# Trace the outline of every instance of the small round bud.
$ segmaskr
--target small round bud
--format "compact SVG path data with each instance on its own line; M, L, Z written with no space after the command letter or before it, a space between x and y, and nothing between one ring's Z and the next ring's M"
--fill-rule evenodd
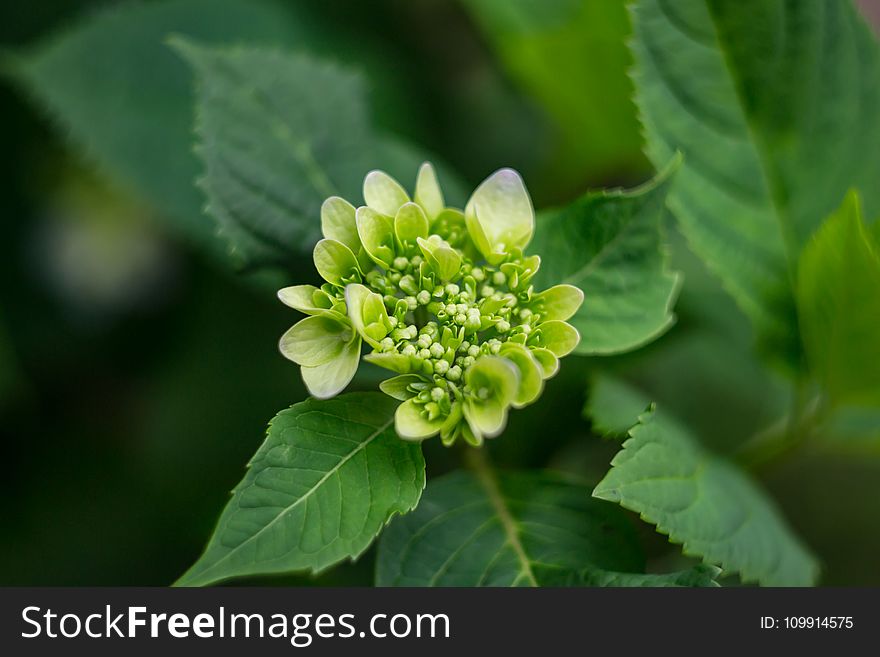
M446 393L442 388L438 387L434 387L431 391L431 397L434 402L438 402L445 397Z
M478 267L474 267L470 273L473 278L478 282L482 282L485 278L485 274L483 270Z
M527 335L531 333L532 329L531 325L527 324L522 324L517 328L523 333Z
M532 316L532 311L527 308L520 308L519 311L519 315L520 319L527 319Z
M398 284L400 288L404 292L409 295L414 295L418 293L419 289L412 275L404 275L400 280Z
M456 305L456 312L458 313L462 313L466 314L469 309L468 305L463 303L459 303L457 304Z
M490 353L494 355L497 355L500 351L501 347L501 343L499 342L500 343L491 344L490 347Z
M426 348L430 347L433 341L430 335L424 333L418 336L417 344L419 348Z
M460 379L462 375L462 369L457 365L450 367L446 374L446 378L452 381L456 381Z
M418 351L418 356L423 359L428 359L431 357L431 353L428 349L424 348L423 348Z
M392 329L398 326L398 319L392 315L388 317L389 326L390 325Z
M468 356L475 358L480 355L481 351L480 347L476 345L472 345L472 346L468 348L467 352Z
M471 347L471 343L467 341L463 341L459 347L458 350L462 352L467 352L470 347Z
M481 295L484 297L492 297L495 293L495 289L489 285L484 285L481 290Z
M411 344L405 344L401 350L400 354L407 356L412 356L416 355L416 347Z
M448 304L445 306L445 310L447 314L453 316L457 313L457 309L456 304Z
M417 302L421 305L426 305L430 302L431 298L430 293L426 290L421 290L416 296Z
M475 358L471 357L472 356L468 356L463 359L463 361L462 365L465 369L471 366L475 362Z
M480 330L482 323L481 318L479 314L475 315L468 314L467 318L464 326L467 331L474 332Z
M410 260L410 261L414 268L418 269L420 265L424 262L424 259L419 255L414 255Z
M449 363L445 360L439 360L434 363L434 372L439 375L442 376L446 374L449 371L450 367Z
M455 315L454 320L456 324L463 325L467 320L467 316L463 313L459 313Z
M505 320L500 320L502 321L497 322L495 326L496 330L500 333L505 333L509 331L511 327L509 322Z
M393 351L395 344L393 338L387 337L380 342L380 346L383 351Z
M418 306L417 300L415 296L408 296L404 298L409 310L415 310Z
M504 273L500 271L496 271L492 277L492 282L495 286L499 286L503 285L508 281Z
M392 265L394 269L402 271L406 269L409 263L406 257L399 256L394 259Z
M454 283L450 283L445 286L445 290L447 294L454 296L460 294L460 287Z
M429 350L432 357L438 359L442 358L445 352L445 350L441 344L435 342L429 346Z

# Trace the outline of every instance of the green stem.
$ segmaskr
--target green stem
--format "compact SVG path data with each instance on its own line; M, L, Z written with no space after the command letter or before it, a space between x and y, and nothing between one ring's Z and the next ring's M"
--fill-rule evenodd
M538 587L539 585L531 567L531 562L526 554L520 538L520 532L517 524L503 498L495 471L488 457L486 446L479 448L468 448L464 454L465 463L474 473L486 492L488 497L500 520L507 540L514 552L520 564L523 575L531 587Z

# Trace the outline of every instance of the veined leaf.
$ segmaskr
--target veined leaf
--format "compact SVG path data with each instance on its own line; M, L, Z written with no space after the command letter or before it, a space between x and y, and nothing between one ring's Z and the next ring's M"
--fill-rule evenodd
M876 40L849 1L804 0L797 2L694 0L640 0L634 10L634 39L636 98L647 137L647 156L658 166L678 150L685 154L685 163L670 194L670 206L693 247L748 314L772 353L794 367L800 361L792 279L802 245L852 186L864 190L866 206L871 214L880 212L880 61Z
M216 218L238 261L245 266L283 265L307 252L320 237L320 206L327 197L340 196L359 204L363 177L370 169L381 168L402 180L415 180L420 160L410 146L375 134L368 118L365 87L360 76L328 62L305 55L294 55L272 50L253 48L210 49L178 38L172 43L193 67L198 81L197 130L200 139L199 152L207 169L200 183L208 198L208 211Z
M170 227L188 239L214 247L220 255L223 243L215 237L215 229L202 212L203 198L193 184L200 167L191 147L193 94L190 74L186 66L164 43L170 33L186 34L210 44L230 40L269 44L298 43L306 33L286 13L270 2L241 0L167 0L158 2L117 4L102 10L10 60L10 72L58 124L60 130L110 178L143 197L166 216Z
M392 523L380 539L377 566L377 586L493 586L644 585L646 576L637 574L645 567L636 536L626 517L613 507L590 498L588 487L549 473L507 473L497 476L459 471L431 481L417 511Z
M675 321L672 309L680 283L680 275L669 270L661 230L666 196L679 161L677 156L652 182L630 191L590 192L564 209L542 213L538 218L536 235L530 251L546 255L536 279L538 288L568 282L584 291L585 300L577 313L568 321L580 331L581 339L575 354L614 354L634 349L656 338L668 329Z
M818 575L818 565L815 558L793 533L775 505L746 474L731 464L705 451L685 430L669 419L646 412L612 461L612 468L592 493L596 498L616 502L639 514L673 542L682 544L684 553L719 566L726 572L737 572L745 582L755 581L768 586L807 586L815 583Z
M700 564L689 569L677 572L660 574L620 573L590 569L577 573L555 569L539 567L543 586L580 586L615 587L717 587L716 578L722 573L719 568L705 564Z
M182 586L202 586L238 576L297 571L318 572L344 559L359 557L394 514L407 512L416 507L425 483L424 462L419 445L398 439L394 431L394 412L397 402L379 393L349 393L328 401L307 400L279 413L270 424L266 440L251 461L246 476L235 490L202 557L176 583Z
M811 367L834 403L847 403L880 406L880 246L863 221L858 194L848 194L841 208L829 217L803 251L798 268L798 308L804 344Z

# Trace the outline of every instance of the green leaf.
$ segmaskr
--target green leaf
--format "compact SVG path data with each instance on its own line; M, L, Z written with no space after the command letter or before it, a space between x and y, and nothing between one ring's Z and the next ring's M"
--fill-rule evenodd
M579 586L614 587L718 587L716 579L722 571L718 568L705 564L700 564L692 568L678 572L661 574L622 573L588 569L578 572L542 567L538 569L544 586Z
M363 179L368 170L379 164L393 174L400 172L415 179L420 159L411 147L376 133L369 120L365 86L360 76L315 57L259 48L210 49L178 37L172 44L195 70L198 84L197 127L200 154L206 169L201 184L208 198L208 211L214 216L239 262L246 266L295 265L298 254L311 248L320 236L321 205L327 197L339 196L357 203L361 195Z
M546 160L541 168L547 180L565 189L577 189L588 176L605 175L610 171L629 171L646 168L642 154L631 83L626 74L632 60L624 42L630 31L625 3L587 0L465 0L463 4L487 39L512 80L530 95L552 118L555 131Z
M425 483L424 462L419 445L401 441L393 431L393 415L397 402L379 393L350 393L328 401L307 400L279 413L270 423L267 438L250 463L247 474L235 490L202 557L176 583L182 586L201 586L240 576L296 571L319 572L341 560L358 558L394 514L410 512L418 502Z
M810 365L834 403L848 403L880 406L880 247L862 219L859 197L855 192L848 194L841 208L829 217L803 251L799 261L797 296L802 335Z
M670 328L675 320L672 310L680 284L680 275L669 271L661 228L665 201L673 174L680 162L676 157L652 182L630 191L590 192L565 208L542 213L538 218L537 232L530 251L546 255L536 278L537 289L560 283L575 285L583 291L585 300L578 311L569 321L581 333L581 341L576 350L577 354L612 354L632 350L656 338Z
M202 215L203 197L193 184L201 168L191 148L193 92L188 68L164 45L169 33L185 34L211 44L234 40L268 44L298 43L309 34L291 20L291 12L281 10L273 3L248 0L168 0L159 2L115 4L76 23L9 61L9 71L51 116L61 132L109 178L130 189L157 208L173 230L199 244L211 245L219 255L223 250L211 222Z
M380 586L540 586L547 579L551 584L563 573L615 571L636 572L643 570L644 563L636 536L626 516L610 505L590 498L589 488L551 474L527 473L506 473L497 478L459 471L431 481L416 512L394 521L382 535L379 545L376 583Z
M880 67L876 40L849 1L815 0L781 3L747 0L729 3L718 0L642 0L635 5L634 40L636 96L647 140L647 155L656 164L664 163L678 149L686 158L668 201L691 245L751 318L768 352L795 367L800 360L792 279L801 247L850 187L862 188L870 215L880 213Z
M737 572L745 582L755 581L768 586L807 586L816 583L819 569L815 558L793 533L772 500L742 471L728 462L705 451L686 431L671 420L654 413L645 413L612 462L612 468L592 493L596 498L616 502L639 514L673 542L682 544L684 553L719 566L726 572Z
M592 421L594 431L609 436L624 436L638 421L639 416L650 406L650 400L643 392L623 381L607 374L599 374L594 379L591 385L587 402L584 408L584 416Z

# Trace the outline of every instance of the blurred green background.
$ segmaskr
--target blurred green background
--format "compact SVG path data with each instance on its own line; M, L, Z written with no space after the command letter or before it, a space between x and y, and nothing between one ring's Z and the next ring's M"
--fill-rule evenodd
M187 69L163 43L176 32L222 42L257 41L315 53L365 72L378 125L423 145L474 184L503 164L521 170L538 208L564 203L591 187L638 184L650 175L630 97L627 11L617 0L560 0L544 3L501 0L418 0L245 2L190 0L142 2L42 0L0 5L0 48L4 54L0 87L0 131L3 255L0 259L0 426L6 447L6 496L0 508L0 585L163 585L171 582L198 556L231 489L275 412L305 397L296 368L279 357L276 340L295 318L260 279L235 274L211 236L211 219L200 212L201 196L193 184L200 168L192 153L192 83ZM669 227L676 267L687 275L675 328L654 345L614 360L570 358L539 404L520 412L492 454L503 465L570 469L598 480L617 446L594 438L581 414L591 375L601 369L637 383L690 424L714 448L725 453L776 418L787 392L755 359L749 325ZM791 522L824 562L823 584L879 584L880 514L876 500L880 458L806 451L757 473L778 499ZM355 564L342 566L316 580L323 585L372 583L372 553ZM675 561L674 550L643 526L656 565ZM454 456L430 443L429 475L448 469ZM310 261L280 282L310 280ZM151 6L145 19L125 22L128 11ZM866 14L880 21L877 3L863 2ZM56 104L64 102L77 115L59 118ZM84 134L90 125L103 132L94 144ZM262 582L315 583L312 579L292 577ZM356 386L374 387L368 373Z

